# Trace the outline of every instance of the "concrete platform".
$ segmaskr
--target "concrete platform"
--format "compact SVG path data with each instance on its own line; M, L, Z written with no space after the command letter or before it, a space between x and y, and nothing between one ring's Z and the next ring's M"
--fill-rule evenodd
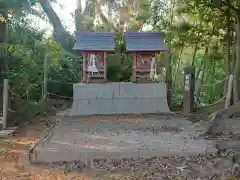
M106 158L114 158L118 159L125 158L141 157L145 158L157 156L187 156L203 154L207 152L216 152L215 148L209 146L207 141L203 139L195 139L194 137L198 135L197 129L189 122L183 119L164 119L164 118L156 120L157 117L145 118L140 122L122 119L123 120L105 120L103 116L98 120L92 120L87 117L75 118L70 118L68 117L61 121L58 126L54 128L51 138L39 147L37 151L36 161L47 163L50 163L56 161L71 161L78 160L83 161Z
M170 113L167 101L167 91L165 83L143 83L139 84L127 82L125 83L117 83L95 84L75 84L73 88L73 102L72 107L69 113L69 116L90 115L94 115L101 114L105 115L114 114L139 114L162 113Z

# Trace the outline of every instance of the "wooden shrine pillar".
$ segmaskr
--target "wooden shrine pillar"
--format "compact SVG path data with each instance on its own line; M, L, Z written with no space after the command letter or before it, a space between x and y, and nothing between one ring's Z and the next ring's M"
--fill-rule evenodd
M83 66L82 71L83 69L83 74L82 81L85 83L87 83L87 66L88 54L87 53L83 53Z
M135 52L133 55L132 68L132 82L136 82L137 78L136 80L136 75L137 61L137 56Z
M185 113L192 113L194 110L194 100L195 82L195 68L193 67L186 67L184 70L184 94L183 111Z
M104 69L104 81L107 82L107 54L105 51L103 55Z

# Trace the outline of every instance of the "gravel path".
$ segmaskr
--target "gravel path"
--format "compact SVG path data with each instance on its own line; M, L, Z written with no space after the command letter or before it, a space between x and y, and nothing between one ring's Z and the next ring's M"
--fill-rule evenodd
M214 154L205 156L183 157L179 156L169 157L155 157L146 159L140 158L122 159L122 161L118 159L99 159L94 161L95 168L96 168L101 172L105 172L101 175L97 175L96 179L119 179L120 177L123 179L136 179L142 177L142 179L160 178L161 179L191 179L208 180L213 179L222 180L226 180L232 177L232 162L231 164L232 153L225 156L219 157ZM57 162L48 165L48 168L61 170L67 173L72 172L81 174L82 166L81 162L77 161L72 162Z
M194 124L181 118L171 118L151 116L132 116L128 117L124 116L100 116L98 117L87 117L79 119L68 118L60 122L60 124L54 131L54 133L48 144L45 144L45 148L51 147L67 149L79 149L78 145L85 144L97 149L104 143L108 146L113 145L117 145L121 141L121 143L135 148L132 143L125 143L131 141L140 141L153 147L159 148L159 144L173 148L176 148L180 144L187 149L194 146L199 147L205 146L211 148L216 140L210 137L199 136L206 130L206 126L201 124ZM174 179L178 180L182 179L209 180L207 179L228 180L232 175L232 151L222 152L221 157L217 153L192 156L181 156L181 152L176 156L170 156L146 158L141 157L137 158L99 159L94 159L94 167L98 170L103 173L96 177L96 179L127 179L135 180L145 179ZM57 162L37 166L55 172L62 172L66 174L71 174L76 179L82 177L81 174L84 165L82 161L76 159L75 161L55 161ZM143 137L148 137L148 140L143 140ZM81 142L84 138L86 142ZM204 141L204 138L209 139ZM220 140L222 137L218 137Z
M58 126L53 129L53 134L49 141L42 146L39 151L40 153L53 150L60 151L66 151L70 150L74 152L102 152L118 152L123 151L127 153L138 152L147 150L149 153L154 152L159 152L178 151L180 156L182 152L194 152L205 153L205 151L213 152L214 148L209 145L210 143L202 138L197 138L203 131L194 127L192 123L183 119L163 119L155 120L152 118L147 118L137 119L140 117L134 117L133 121L127 120L124 117L119 120L106 120L104 116L102 119L98 119L98 121L93 121L93 119L81 118L67 118L60 122Z

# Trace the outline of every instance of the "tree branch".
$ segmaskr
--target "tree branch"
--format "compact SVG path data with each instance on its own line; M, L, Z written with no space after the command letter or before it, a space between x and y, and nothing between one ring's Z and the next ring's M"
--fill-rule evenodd
M240 9L236 7L235 7L231 4L230 4L224 0L212 0L209 2L203 2L203 4L205 4L209 7L215 8L219 10L224 12L225 14L227 10L227 9L224 8L224 6L229 8L229 9L237 14L239 13Z
M238 13L240 9L236 7L235 7L231 4L224 0L222 0L221 3L226 6L231 10L232 10L237 13L237 11Z

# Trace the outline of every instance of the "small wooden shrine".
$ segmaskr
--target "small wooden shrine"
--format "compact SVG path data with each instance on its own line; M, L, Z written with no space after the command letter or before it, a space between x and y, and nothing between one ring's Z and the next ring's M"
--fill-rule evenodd
M126 47L126 52L129 53L133 54L132 69L132 80L133 82L144 83L153 82L154 80L154 76L156 73L156 53L159 53L163 51L167 51L167 49L164 43L164 34L160 32L128 32L124 34L124 36Z
M116 49L116 38L114 33L108 32L78 32L76 35L76 42L73 48L75 50L84 54L83 63L83 77L82 81L85 83L102 83L107 82L107 55L110 53L114 53Z

